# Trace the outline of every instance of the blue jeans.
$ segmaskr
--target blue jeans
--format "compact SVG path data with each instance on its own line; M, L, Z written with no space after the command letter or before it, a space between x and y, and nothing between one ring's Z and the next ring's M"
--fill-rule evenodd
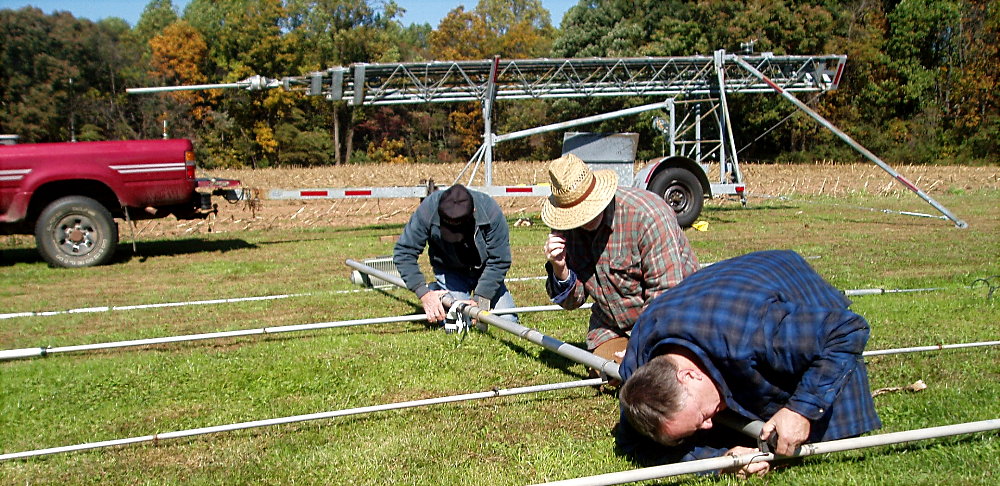
M449 271L442 271L438 269L434 269L436 281L427 285L432 290L448 290L452 297L459 300L466 300L471 299L471 295L479 281L465 274ZM493 298L490 303L491 311L514 308L515 306L513 298L509 290L503 282L501 282L498 296ZM517 314L501 314L496 316L504 318L516 323L520 323Z

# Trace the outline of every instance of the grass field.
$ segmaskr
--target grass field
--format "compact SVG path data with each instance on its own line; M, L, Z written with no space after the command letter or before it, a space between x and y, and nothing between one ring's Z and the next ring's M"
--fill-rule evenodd
M418 322L385 324L74 353L0 362L0 454L434 397L582 379L583 367L498 329L468 334L463 340ZM635 465L613 453L611 430L617 419L616 397L590 387L327 419L0 462L1 484L525 484L633 469ZM346 227L315 217L306 224L293 215L328 213L331 222L342 209L328 202L296 203L264 223L245 224L240 214L219 214L230 221L223 231L151 231L141 234L135 250L123 242L116 264L88 269L53 269L43 264L26 237L0 237L0 314L289 294L303 294L275 300L0 318L0 349L57 346L419 313L414 296L402 290L371 291L352 286L344 260L388 255L412 204L395 209L374 205L366 224L348 218ZM854 297L853 308L872 323L870 349L1000 340L1000 293L975 280L1000 275L1000 192L994 167L988 187L946 180L934 187L933 196L970 225L960 230L948 221L879 212L878 208L935 213L914 195L876 190L822 192L787 199L753 198L747 208L733 201L712 201L703 214L709 230L687 232L702 263L757 250L783 248L797 250L838 289L941 289L934 291ZM871 358L867 361L873 388L901 387L923 379L926 391L885 393L874 400L887 432L1000 418L1000 349L977 348ZM812 457L749 484L995 484L1000 482L1000 434L991 432ZM547 232L530 204L506 201L509 218L527 217L535 224L510 228L514 262L509 278L542 276L541 246ZM568 343L582 344L588 311L525 313L521 323ZM509 283L518 305L548 305L541 280L527 279ZM729 484L735 479L686 476L655 484Z

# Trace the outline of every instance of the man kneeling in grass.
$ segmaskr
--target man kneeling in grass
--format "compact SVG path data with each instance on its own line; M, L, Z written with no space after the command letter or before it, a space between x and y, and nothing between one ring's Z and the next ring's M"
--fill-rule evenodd
M882 426L875 411L862 354L870 334L865 318L847 309L851 302L821 277L799 255L791 251L768 251L749 254L707 266L654 300L637 320L620 371L625 382L619 393L622 417L616 434L619 450L646 465L756 452L754 440L726 427L713 427L712 419L722 411L765 422L760 439L776 441L776 454L790 455L803 443L852 437ZM766 474L770 465L762 461L731 472L741 475Z

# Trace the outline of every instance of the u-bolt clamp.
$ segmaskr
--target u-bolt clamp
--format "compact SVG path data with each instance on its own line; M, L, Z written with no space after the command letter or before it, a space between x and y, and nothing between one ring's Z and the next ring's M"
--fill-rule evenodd
M463 302L455 301L446 314L444 325L445 332L449 334L454 333L460 333L467 332L470 324L469 320L464 312L469 305Z

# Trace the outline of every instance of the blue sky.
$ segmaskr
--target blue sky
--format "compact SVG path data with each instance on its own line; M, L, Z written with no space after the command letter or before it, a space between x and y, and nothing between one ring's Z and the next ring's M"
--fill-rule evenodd
M122 18L134 26L148 2L141 0L0 0L0 8L17 9L29 5L34 6L49 14L55 11L69 11L76 17L98 20L113 16ZM407 11L402 20L404 25L412 23L429 23L435 28L440 20L451 10L463 4L467 10L473 9L479 0L444 0L440 1L428 0L394 0ZM565 12L579 0L542 0L542 5L550 11L553 25L558 27ZM173 0L174 5L182 11L189 0Z

